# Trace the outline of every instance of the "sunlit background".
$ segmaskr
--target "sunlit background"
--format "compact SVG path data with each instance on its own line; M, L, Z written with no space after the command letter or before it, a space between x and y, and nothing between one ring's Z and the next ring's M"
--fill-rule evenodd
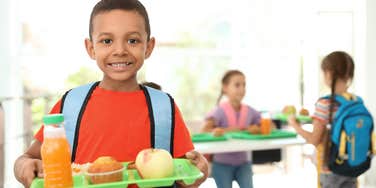
M279 111L286 105L295 105L298 109L304 107L312 111L317 98L329 91L322 84L319 66L321 58L330 52L336 50L346 51L354 57L356 65L355 80L350 90L364 97L372 112L376 115L376 90L371 83L375 80L376 18L376 2L372 0L321 0L317 1L301 0L239 0L225 1L203 0L141 0L150 14L151 34L157 39L156 47L152 55L146 62L138 76L140 81L152 81L161 85L163 90L171 94L181 109L188 126L202 121L203 117L215 104L220 91L220 78L227 69L238 69L244 72L247 78L247 92L244 101L260 111ZM42 117L66 90L75 86L100 79L101 73L94 62L88 56L84 47L84 39L88 36L89 14L96 1L68 0L63 1L47 0L0 0L0 121L1 162L0 167L0 187L17 187L12 168L15 160L31 142L34 132L39 128ZM361 187L376 187L376 183L365 176ZM316 185L303 185L307 187L316 187ZM303 186L297 182L296 187ZM295 182L290 182L293 188Z

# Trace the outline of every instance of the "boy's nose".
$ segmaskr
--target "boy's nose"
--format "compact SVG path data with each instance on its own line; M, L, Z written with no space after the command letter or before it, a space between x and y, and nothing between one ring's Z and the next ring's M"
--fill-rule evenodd
M119 56L128 54L128 50L127 45L126 43L118 43L115 45L114 54L114 55L118 55Z

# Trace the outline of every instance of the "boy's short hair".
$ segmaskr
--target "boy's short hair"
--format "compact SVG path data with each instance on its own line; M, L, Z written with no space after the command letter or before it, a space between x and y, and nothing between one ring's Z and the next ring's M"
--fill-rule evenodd
M145 22L145 27L147 34L147 40L151 39L150 38L150 25L148 16L147 12L145 8L140 1L136 0L100 0L93 8L90 17L89 30L89 34L90 40L92 40L93 24L93 20L95 16L103 12L107 12L109 11L118 9L119 10L131 11L135 11L143 17Z

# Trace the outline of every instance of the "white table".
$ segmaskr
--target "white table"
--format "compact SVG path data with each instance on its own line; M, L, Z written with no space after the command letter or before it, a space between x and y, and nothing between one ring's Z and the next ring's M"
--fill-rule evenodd
M203 154L223 153L228 152L249 151L275 149L281 149L281 161L283 164L285 172L289 172L291 168L297 164L296 162L302 159L303 155L296 155L296 148L292 148L288 150L289 146L303 146L306 142L300 135L295 138L281 138L273 139L255 140L235 139L231 139L224 141L200 142L194 143L195 150ZM302 147L298 149L299 154L303 152ZM290 155L288 151L293 151Z
M284 148L288 146L299 145L306 144L305 140L302 137L298 136L295 138L283 138L271 139L255 140L235 139L231 139L224 141L201 142L194 143L195 150L199 152L204 154L211 153L221 153L228 152L247 151L262 150L273 149L279 149Z

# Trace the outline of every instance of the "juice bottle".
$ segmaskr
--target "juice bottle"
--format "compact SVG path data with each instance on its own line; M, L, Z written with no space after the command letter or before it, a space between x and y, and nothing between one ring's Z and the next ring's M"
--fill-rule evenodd
M67 140L66 139L64 128L62 125L64 120L63 114L54 114L50 115L43 116L44 128L44 140L41 147L41 151L42 161L44 173L44 188L66 188L73 187L73 182L71 166L71 159L70 148Z
M266 135L271 133L272 120L271 119L269 114L265 113L263 113L262 116L260 123L260 130L261 134L265 134Z

